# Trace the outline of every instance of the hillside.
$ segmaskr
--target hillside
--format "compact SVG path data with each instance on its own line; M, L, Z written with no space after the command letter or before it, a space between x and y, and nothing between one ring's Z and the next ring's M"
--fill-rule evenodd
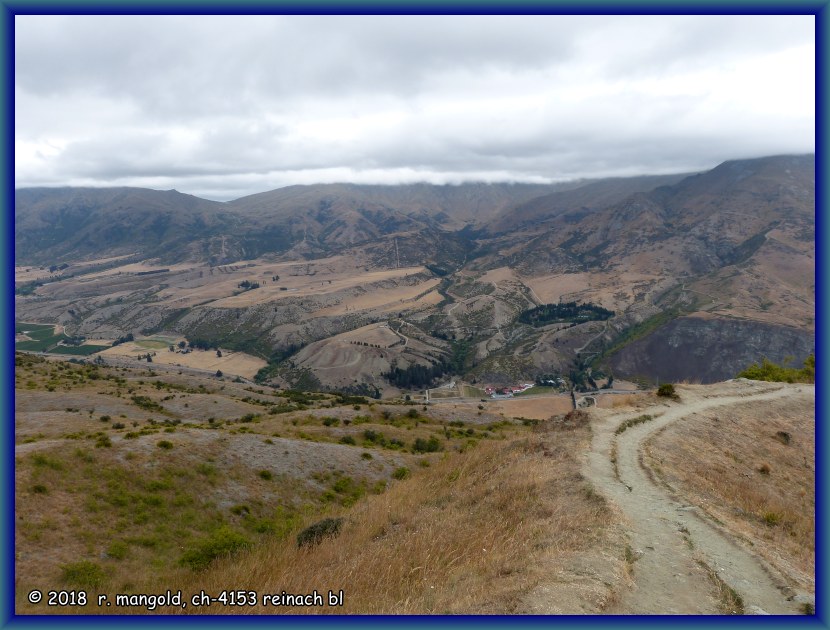
M219 204L168 191L61 189L18 190L16 202L16 314L19 321L61 324L72 334L104 342L129 334L183 336L269 360L268 381L287 387L302 380L328 390L351 386L395 395L397 390L385 375L392 369L452 361L453 376L497 385L557 374L577 386L589 369L647 381L674 379L711 382L730 377L744 365L761 359L802 361L815 345L815 158L811 155L730 161L702 174L582 181L548 186L472 184L453 186L294 186ZM530 326L521 319L525 310L562 301L580 303L614 312L608 321L574 319ZM358 343L341 344L342 336L370 326L385 326L422 346L372 348ZM677 351L689 358L675 361Z
M16 355L15 490L15 605L17 614L497 614L800 613L814 608L814 472L814 387L738 380L711 386L680 386L677 400L662 399L648 392L606 397L600 408L546 416L542 421L511 417L493 407L446 402L425 407L398 400L379 403L356 397L257 388L229 379L52 359ZM44 585L86 593L88 605L56 608L28 601L27 593ZM344 591L343 605L277 606L263 595L310 592ZM246 605L192 605L200 589L217 594L245 586ZM164 593L182 591L184 606L167 602L117 604L113 594ZM743 489L738 495L717 493L711 474ZM550 409L556 396L541 396L537 406ZM110 607L95 607L99 592L108 595ZM641 456L653 472L650 477L637 464Z

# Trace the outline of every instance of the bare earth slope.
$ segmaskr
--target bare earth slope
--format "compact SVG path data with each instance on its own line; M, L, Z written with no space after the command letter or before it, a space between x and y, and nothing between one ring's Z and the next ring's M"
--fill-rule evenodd
M673 423L694 422L692 415L710 410L724 410L789 398L814 400L814 388L810 386L737 380L706 387L679 387L681 402L666 402L665 407L647 410L653 418L616 433L622 422L639 417L637 413L596 412L600 418L593 426L594 431L590 453L584 463L584 473L600 492L620 507L630 527L630 558L635 586L610 613L635 614L713 614L744 611L749 614L798 614L813 597L811 593L797 593L787 584L793 582L739 541L738 536L713 521L705 512L669 490L643 462L643 445L650 436Z

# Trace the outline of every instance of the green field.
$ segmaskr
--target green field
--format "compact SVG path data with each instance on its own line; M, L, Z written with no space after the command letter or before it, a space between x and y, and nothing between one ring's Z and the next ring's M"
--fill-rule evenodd
M173 342L155 338L153 339L138 340L134 342L137 346L149 349L167 349Z
M24 332L32 339L15 343L15 350L38 352L48 351L53 353L86 356L105 349L109 345L90 345L86 344L78 346L58 346L60 342L69 339L64 333L55 335L54 330L55 326L50 324L32 324L15 322L15 332Z
M473 386L464 384L460 386L460 392L463 397L474 398L481 398L486 396L486 394L483 390Z
M32 336L35 336L31 334L38 331L54 331L55 325L51 324L39 324L29 323L15 322L15 333L28 332Z
M535 386L523 392L514 394L514 396L524 396L542 394L552 394L563 393L560 389L556 387L542 386Z

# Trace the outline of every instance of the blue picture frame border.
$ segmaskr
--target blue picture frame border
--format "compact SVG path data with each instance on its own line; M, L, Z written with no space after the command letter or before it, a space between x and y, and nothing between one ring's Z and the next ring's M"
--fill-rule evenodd
M14 628L109 626L114 623L135 627L226 626L278 626L282 628L389 626L441 628L526 626L530 627L573 628L677 625L690 627L735 626L761 627L828 626L827 541L827 466L823 456L828 453L827 394L830 383L824 364L829 342L823 325L828 312L828 255L827 184L830 178L826 161L827 53L826 35L830 24L829 0L759 1L684 0L677 2L662 0L629 2L608 0L560 1L439 1L373 2L318 0L281 2L269 0L195 2L152 0L69 0L0 0L0 46L2 50L2 133L3 161L0 175L2 198L1 246L6 260L2 272L2 319L8 332L0 338L0 375L3 430L0 439L2 474L0 478L0 626ZM636 14L813 15L816 19L816 493L816 615L801 617L723 617L611 616L589 617L362 616L320 617L276 616L119 616L18 616L14 614L14 159L14 19L16 15L59 14L174 14L178 15L231 14L376 14L398 15L415 14Z

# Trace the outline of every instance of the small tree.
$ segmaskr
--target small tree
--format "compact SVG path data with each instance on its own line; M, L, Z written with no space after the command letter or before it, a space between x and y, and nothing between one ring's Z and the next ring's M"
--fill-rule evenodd
M216 377L220 378L223 376L223 372L221 370L217 370L215 374Z
M216 355L219 359L220 358L222 357L222 353L220 349L219 351L217 348Z

